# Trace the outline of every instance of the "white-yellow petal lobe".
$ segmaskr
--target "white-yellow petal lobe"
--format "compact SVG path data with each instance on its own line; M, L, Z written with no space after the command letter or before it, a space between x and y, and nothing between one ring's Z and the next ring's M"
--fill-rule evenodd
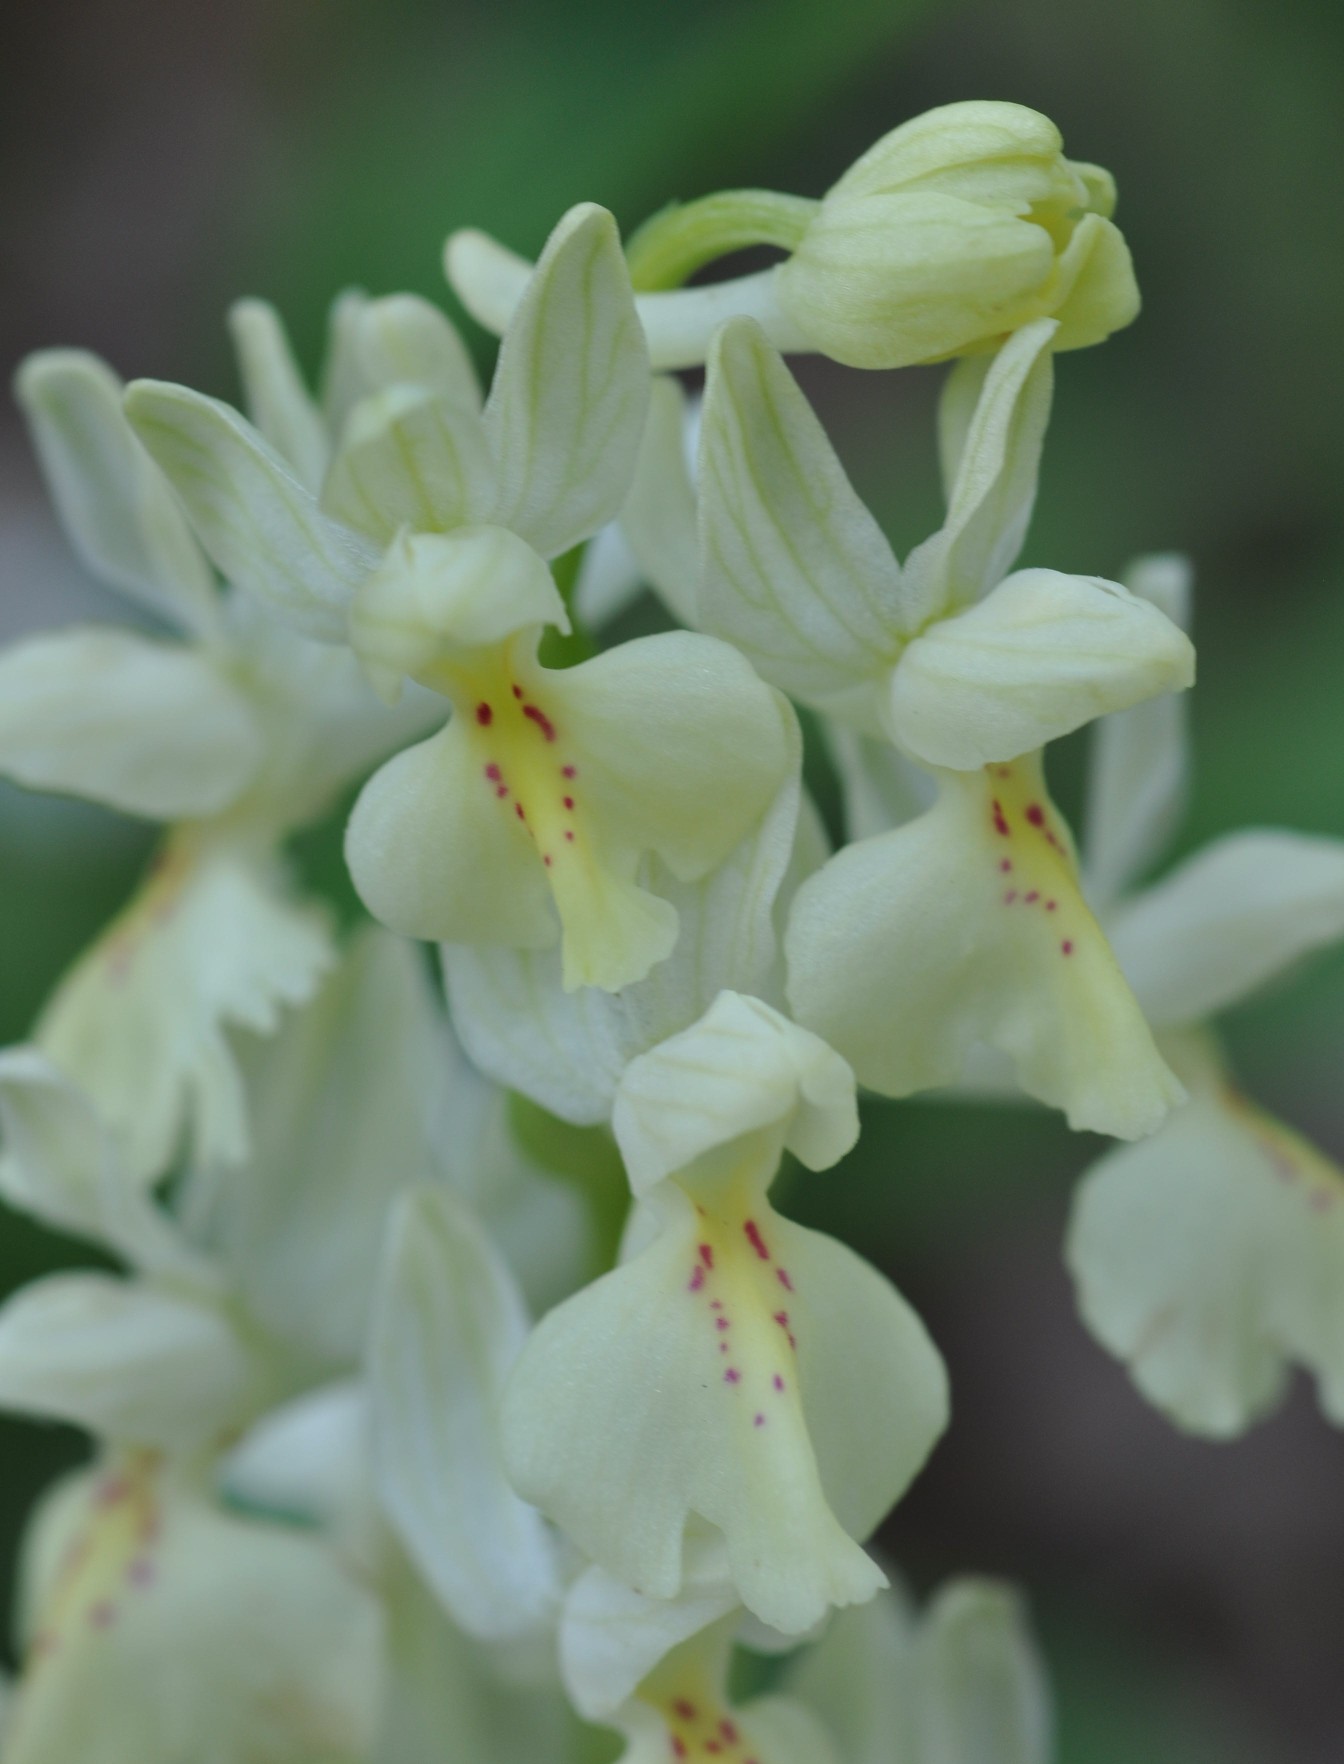
M1097 717L1194 683L1194 651L1187 636L1150 603L1105 580L1037 569L1016 572L971 609L933 624L903 654L893 676L887 710L889 732L902 747L926 764L966 771L1025 755Z
M481 759L460 718L455 718L442 732L392 758L369 780L357 800L346 831L345 852L351 878L370 912L382 923L409 936L447 941L544 947L556 940L557 927L529 837L513 804L496 795L503 786L486 772L493 761Z
M367 539L326 516L288 462L238 413L223 403L180 386L141 379L127 388L124 407L133 427L178 494L206 552L228 580L253 593L302 633L323 641L343 640L346 611L355 589L378 561L378 549Z
M687 399L680 382L671 376L658 376L653 381L647 418L630 490L620 515L620 528L644 576L679 622L692 628L698 623L697 598L699 567L696 496L686 455Z
M1162 1131L1144 1144L1111 1152L1092 1168L1077 1194L1066 1250L1083 1317L1100 1340L1125 1363L1147 1398L1188 1431L1219 1438L1235 1437L1283 1395L1293 1364L1314 1373L1323 1407L1334 1424L1344 1423L1344 1174L1317 1149L1222 1082L1204 1082Z
M941 774L935 807L904 827L845 848L798 891L786 938L790 997L796 1016L850 1060L861 1083L894 1097L956 1082L975 1043L985 1042L1010 1056L1025 1091L1064 1111L1071 1125L1130 1139L1153 1131L1184 1093L1163 1060L1118 964L1080 892L1070 836L1046 792L1038 758L975 772Z
M175 623L200 633L214 629L218 614L211 570L164 478L122 412L122 384L100 358L77 350L48 350L26 357L15 380L16 397L28 420L47 483L70 540L86 566L98 577Z
M1264 828L1229 835L1205 847L1159 883L1118 908L1108 923L1114 949L1151 1022L1163 1027L1193 1024L1238 1001L1315 951L1344 938L1344 841Z
M546 680L561 715L570 714L581 795L612 825L612 836L639 851L653 851L681 880L695 880L713 870L762 817L795 763L794 717L785 700L756 677L747 662L729 646L710 637L681 632L634 640Z
M28 638L0 652L0 771L30 788L68 792L156 821L210 815L225 809L260 766L264 756L263 732L250 704L208 653L110 628L85 627Z
M455 657L455 652L479 650L500 644L519 631L550 624L568 632L569 618L549 568L531 546L502 526L465 526L450 534L402 533L356 594L350 611L349 639L363 663L415 677L440 690L458 694L473 713L483 702L495 713L489 696L472 698L469 679L446 674L439 664L456 659L471 673L486 673L484 657ZM482 679L482 689L488 693L501 682Z
M616 517L628 490L642 434L649 393L649 362L615 222L606 210L583 203L564 216L552 234L505 333L484 421L501 480L494 519L518 532L546 557L557 556Z
M199 842L186 831L169 839L137 895L61 981L39 1022L34 1039L57 1066L85 1090L106 1120L132 1177L146 1182L162 1174L185 1141L198 1158L238 1161L247 1151L247 1127L242 1081L225 1029L232 1025L267 1034L275 1028L282 1007L307 1001L333 957L324 913L292 901L268 862L225 843Z
M798 1027L761 1000L725 990L697 1023L630 1062L616 1090L613 1128L636 1195L644 1195L666 1177L741 1136L769 1128L778 1129L781 1142L811 1168L823 1169L838 1161L857 1142L859 1127L854 1077L846 1063L818 1037Z

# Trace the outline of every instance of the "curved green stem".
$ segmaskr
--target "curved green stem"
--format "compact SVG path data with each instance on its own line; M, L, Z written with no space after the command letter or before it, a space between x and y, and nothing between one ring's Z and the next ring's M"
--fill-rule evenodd
M768 244L790 251L797 247L820 203L814 200L765 190L722 191L686 204L672 204L643 223L630 238L626 251L633 286L638 293L676 289L705 264L747 246Z

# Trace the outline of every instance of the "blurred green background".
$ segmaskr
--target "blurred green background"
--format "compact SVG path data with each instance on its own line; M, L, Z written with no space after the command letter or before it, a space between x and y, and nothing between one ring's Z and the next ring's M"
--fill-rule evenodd
M13 0L0 22L0 352L7 364L43 343L78 343L104 352L121 372L182 379L234 397L221 313L235 294L260 293L282 306L311 367L332 292L351 283L441 297L439 247L451 226L478 223L530 254L568 203L595 198L629 227L669 199L752 182L817 195L878 133L927 106L966 96L1017 99L1056 118L1072 154L1112 168L1147 304L1139 324L1100 349L1063 358L1029 562L1113 575L1139 550L1186 549L1198 566L1197 794L1182 846L1246 822L1344 833L1343 306L1344 12L1335 0L654 0L448 0L246 0L211 8L157 0ZM852 1164L795 1192L794 1210L847 1236L887 1266L929 1321L952 1366L956 1420L887 1540L919 1585L961 1569L1011 1573L1029 1586L1058 1686L1061 1764L1334 1764L1344 1753L1344 1441L1322 1423L1306 1390L1235 1447L1182 1440L1147 1410L1076 1322L1058 1250L1071 1181L1096 1148L1031 1112L874 1107ZM0 1040L21 1039L55 976L129 889L147 848L146 832L87 807L0 794ZM932 421L937 371L865 377L809 361L800 370L855 477L902 550L937 521ZM1335 959L1227 1024L1247 1086L1334 1151L1344 1154L1344 960ZM63 551L12 411L0 418L0 636L114 610ZM6 1564L32 1494L80 1445L60 1430L0 1424L0 1551ZM81 1254L6 1216L0 1235L0 1287ZM1056 766L1066 806L1076 788L1077 754Z

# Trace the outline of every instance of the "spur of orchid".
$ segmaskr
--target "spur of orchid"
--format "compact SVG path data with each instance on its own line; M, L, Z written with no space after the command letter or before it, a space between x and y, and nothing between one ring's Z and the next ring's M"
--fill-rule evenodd
M534 264L475 231L447 240L448 280L500 348L488 392L447 314L415 295L337 297L319 392L304 383L278 314L257 300L232 308L244 408L57 349L24 362L16 387L59 518L83 561L138 617L29 637L0 654L0 772L27 789L74 793L165 828L142 887L59 981L25 1044L0 1051L0 1192L10 1205L99 1249L107 1265L38 1279L0 1306L0 1404L85 1430L90 1464L47 1494L29 1523L15 1623L21 1666L0 1707L2 1764L1051 1764L1051 1697L1020 1595L969 1576L916 1600L877 1536L946 1429L956 1392L918 1314L864 1251L788 1217L799 1184L844 1184L864 1087L884 1098L1018 1096L1116 1141L1081 1182L1066 1251L1084 1319L1177 1426L1228 1436L1262 1413L1300 1361L1344 1423L1344 1185L1325 1157L1238 1092L1212 1023L1221 1008L1344 932L1344 844L1277 831L1234 832L1144 888L1185 791L1183 695L1194 679L1188 566L1143 558L1119 580L1016 565L1031 519L1058 358L1130 324L1140 300L1107 172L1067 158L1051 121L1016 104L967 101L902 123L820 197L729 190L661 210L627 237L591 203L562 215ZM813 350L861 372L945 361L937 434L947 515L899 561L783 358ZM365 916L353 925L298 880L289 842L356 791L343 854ZM1048 744L1094 724L1083 852L1046 785ZM735 279L689 280L747 245L774 248L773 267ZM658 634L613 641L612 614L651 590ZM803 784L804 749L838 787L829 824ZM676 375L704 368L702 402Z

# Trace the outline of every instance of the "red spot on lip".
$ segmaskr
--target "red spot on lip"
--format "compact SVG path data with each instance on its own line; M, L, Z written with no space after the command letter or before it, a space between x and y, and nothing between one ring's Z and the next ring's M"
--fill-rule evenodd
M725 1371L724 1377L724 1381L732 1384L736 1384L740 1382L741 1374L737 1368L731 1367Z
M552 863L552 858L550 854L543 854L543 862L546 867L551 867Z
M764 1427L766 1418L763 1413L757 1412L754 1418L754 1425L757 1427Z
M515 699L521 700L523 696L522 688L515 683L512 687L512 693Z
M501 769L497 763L492 762L486 765L484 773L487 779L497 782L502 778Z
M785 1381L781 1375L775 1374L773 1380L773 1385L776 1391L782 1392L785 1388Z
M556 738L556 728L547 715L537 705L529 704L524 706L523 715L537 725L547 742L553 742Z
M716 1329L720 1331L726 1331L730 1326L728 1319L724 1316L720 1316L716 1318Z
M525 811L521 803L515 803L515 810L517 817L521 820L526 820Z
M1013 865L1011 860L1006 858L1001 860L999 866L1000 872L1006 874L1012 871Z
M789 1316L787 1311L782 1310L773 1314L773 1320L782 1328L787 1329L789 1324Z
M574 832L571 830L566 830L564 836L566 842L573 843L575 838Z
M1013 904L1017 898L1017 890L1008 890L1003 897L1003 903L1005 906Z
M723 1738L732 1744L736 1744L739 1738L738 1731L731 1720L725 1718L720 1721L720 1732Z
M705 1275L703 1267L697 1266L694 1270L689 1283L689 1290L696 1293L703 1287Z
M777 1271L777 1277L781 1285L787 1290L791 1292L794 1290L792 1282L786 1270L780 1267Z
M1030 904L1034 903L1040 898L1039 891L1031 890L1024 897L1025 903Z
M675 1757L680 1758L685 1758L687 1754L687 1748L684 1740L678 1736L672 1736L672 1750Z
M1046 910L1053 913L1057 908L1057 901L1052 899L1046 901L1045 906Z
M765 1244L758 1227L753 1220L746 1220L743 1227L744 1233L760 1260L770 1260L769 1251Z
M1067 957L1073 953L1074 946L1072 941L1066 939L1061 944L1062 953Z
M492 706L483 701L477 704L475 711L476 722L483 727L491 725L493 718Z
M577 775L577 770L575 766L571 765L566 765L562 767L562 776L568 779L574 779Z
M697 1718L697 1710L694 1704L684 1698L679 1698L672 1705L674 1714L680 1719L691 1722Z
M1044 811L1039 804L1030 804L1025 811L1026 818L1030 824L1036 827L1041 827L1044 823Z
M510 794L507 786L501 783L497 786L496 791L497 799L503 800Z
M563 798L563 804L566 809L572 811L575 805L573 797L568 795Z
M716 1299L711 1301L710 1308L714 1310L723 1310L723 1301Z
M713 1247L707 1243L701 1243L698 1247L698 1252L705 1269L712 1270L714 1264Z

